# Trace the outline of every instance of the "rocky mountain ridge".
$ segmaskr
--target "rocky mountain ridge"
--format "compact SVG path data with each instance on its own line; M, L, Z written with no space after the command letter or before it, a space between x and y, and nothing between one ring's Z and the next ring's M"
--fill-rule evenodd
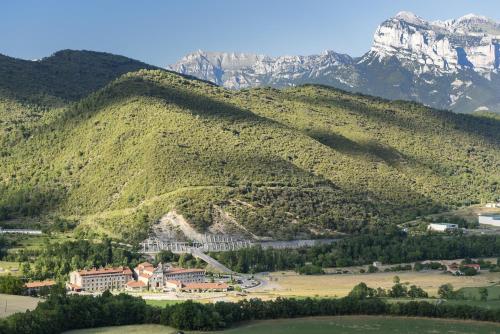
M497 93L500 88L500 24L486 17L470 14L454 20L429 22L410 12L401 12L379 25L375 32L372 47L366 54L358 58L328 50L318 55L272 57L254 54L198 51L188 55L168 68L174 71L195 76L232 89L239 89L258 86L286 87L309 83L324 84L343 89L394 99L414 100L436 108L451 109L460 112L472 112L476 110L500 111L500 97Z

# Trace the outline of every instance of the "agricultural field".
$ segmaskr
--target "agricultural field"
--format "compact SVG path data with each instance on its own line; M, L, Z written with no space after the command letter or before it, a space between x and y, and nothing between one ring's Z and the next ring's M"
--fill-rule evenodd
M470 321L392 317L354 316L345 316L343 317L327 317L273 320L251 322L244 325L222 331L209 333L230 334L255 334L259 333L288 334L302 333L315 334L337 334L367 333L375 334L390 333L395 334L450 333L488 334L500 332L500 324ZM152 334L163 333L176 333L174 329L167 327L155 325L139 325L133 326L109 327L94 329L71 331L66 334L85 334L104 333L108 334L119 333L148 333ZM199 332L189 332L193 334Z
M460 290L463 291L465 299L476 300L480 300L479 288L463 288ZM500 286L498 285L494 285L496 286L491 286L487 287L488 295L487 301L488 300L500 300Z
M146 303L149 305L159 307L164 307L168 305L170 305L177 304L183 302L180 300L161 300L145 299Z
M23 312L29 309L30 310L34 309L39 303L40 299L31 297L14 295L0 294L0 318L6 317L14 313Z
M468 304L466 305L481 307L489 309L500 309L500 300L486 300L488 301L472 300L465 299L463 300L448 300L447 299L446 304L454 304L452 305L459 304Z
M105 327L90 329L76 330L65 332L65 334L86 334L109 333L136 333L163 334L177 333L177 330L173 329L173 328L160 325L128 325L130 326L125 326Z
M8 235L8 241L14 243L13 247L9 248L9 252L14 252L18 250L40 250L44 244L51 242L65 241L74 239L74 236L70 233L51 233L50 235L46 234L40 235Z
M379 287L387 289L393 286L393 276L399 276L401 283L409 283L419 286L429 293L430 296L437 296L437 291L440 286L447 283L451 283L455 289L472 287L491 286L500 282L500 273L481 272L481 274L476 276L453 276L440 271L402 272L390 272L366 274L317 275L300 275L294 272L275 272L263 277L264 283L261 287L252 290L252 295L257 294L270 298L277 296L298 297L314 296L321 297L342 297L347 295L352 289L356 285L361 282L365 283L370 287L377 288Z
M462 292L465 300L447 300L446 302L450 304L465 304L476 306L493 309L500 309L500 286L498 285L487 286L488 295L486 300L481 300L479 290L479 288L475 287L468 287L460 289L460 292Z
M0 261L0 275L8 275L6 274L18 275L19 273L19 263L17 262Z

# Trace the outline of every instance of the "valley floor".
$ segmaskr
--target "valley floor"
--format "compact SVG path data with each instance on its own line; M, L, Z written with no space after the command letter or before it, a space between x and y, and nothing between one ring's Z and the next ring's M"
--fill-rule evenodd
M244 289L244 292L231 291L223 293L143 293L139 294L151 304L162 305L173 302L190 299L200 302L235 301L252 298L271 299L279 297L294 297L298 298L313 297L344 297L351 291L354 286L362 282L366 283L369 287L389 289L394 285L393 280L394 276L399 276L401 283L407 283L418 286L428 292L430 297L437 297L437 289L444 284L451 283L455 289L482 287L498 287L500 283L500 273L484 270L477 276L456 276L437 270L386 272L361 274L358 267L343 268L353 273L346 274L300 275L292 271L285 271L257 274L254 278L261 283L253 288ZM500 303L500 296L490 295L490 299L495 299L491 304Z
M419 318L360 316L342 316L340 317L324 317L255 321L223 331L208 333L247 334L265 333L282 334L308 333L313 334L336 334L369 333L374 334L391 333L396 334L449 333L487 334L500 332L500 324L473 321L450 320ZM177 333L173 328L156 325L137 325L132 326L108 327L93 329L71 331L66 334L90 334L105 333L109 334L120 333L148 333L153 334L166 333Z
M442 284L451 283L456 290L465 287L489 286L500 283L500 273L492 273L485 271L476 276L455 276L434 270L417 272L412 271L404 272L389 272L365 274L345 274L323 275L300 275L294 272L275 272L263 277L267 283L260 288L256 288L253 292L271 296L304 297L311 296L328 297L342 297L347 295L352 289L356 285L361 282L365 283L369 286L375 288L381 287L387 289L394 285L393 280L393 276L399 276L402 283L408 282L419 286L429 293L430 296L437 296L437 290Z

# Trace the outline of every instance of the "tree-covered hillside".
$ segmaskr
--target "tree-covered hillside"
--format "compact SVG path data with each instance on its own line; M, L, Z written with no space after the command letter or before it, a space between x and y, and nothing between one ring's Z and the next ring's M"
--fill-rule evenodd
M63 50L41 60L29 61L0 55L0 99L5 98L13 99L29 105L35 104L53 107L58 106L68 101L73 101L81 98L102 87L123 74L141 69L155 69L156 67L125 57L102 52Z
M81 221L79 229L82 233L104 233L127 239L139 239L145 235L148 225L173 208L181 213L199 230L207 229L214 221L242 226L255 235L283 238L327 234L334 231L356 232L368 227L399 223L417 216L451 207L496 198L500 192L500 122L492 118L461 115L430 109L414 103L393 102L319 86L305 86L281 90L272 89L228 90L160 70L143 70L123 75L104 88L68 106L48 109L28 121L21 118L0 127L0 218L5 219L29 215L48 220L56 216ZM8 103L15 105L18 101L9 99L0 109L4 114Z

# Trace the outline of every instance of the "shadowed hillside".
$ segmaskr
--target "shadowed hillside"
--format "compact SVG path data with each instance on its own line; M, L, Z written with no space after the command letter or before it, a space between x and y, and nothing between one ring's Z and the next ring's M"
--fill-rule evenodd
M55 53L49 57L34 61L29 61L0 55L0 97L5 97L30 104L38 104L52 106L79 99L102 87L123 74L141 69L155 69L156 67L125 57L102 52L63 50Z

